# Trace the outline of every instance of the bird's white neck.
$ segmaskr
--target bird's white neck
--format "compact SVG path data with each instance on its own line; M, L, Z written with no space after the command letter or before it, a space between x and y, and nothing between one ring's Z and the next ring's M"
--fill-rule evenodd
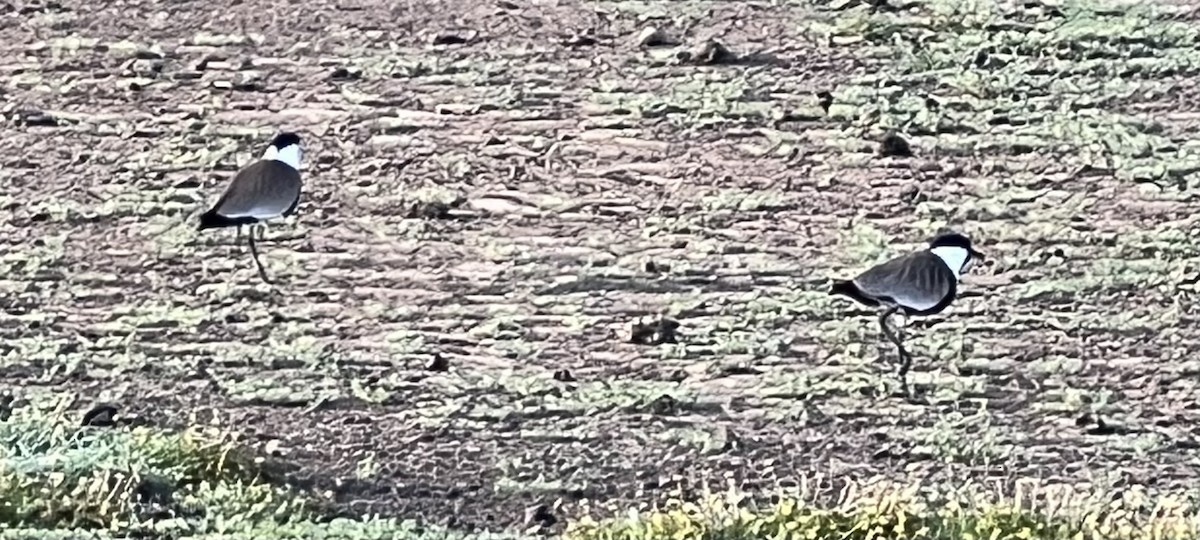
M288 165L297 170L300 168L302 157L302 150L299 144L291 144L279 150L273 146L268 147L261 158L264 160L275 160L280 161Z
M962 247L954 246L941 246L932 248L930 251L941 259L954 274L957 280L970 258L968 250Z

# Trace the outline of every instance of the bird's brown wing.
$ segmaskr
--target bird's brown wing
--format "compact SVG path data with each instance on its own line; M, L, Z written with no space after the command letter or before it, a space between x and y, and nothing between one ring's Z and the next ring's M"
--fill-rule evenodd
M895 258L867 270L854 279L855 285L864 293L882 301L896 303L915 311L924 311L936 308L949 294L953 294L956 283L954 275L938 257L931 252L923 250Z
M219 215L230 217L257 217L281 215L294 206L299 198L301 186L299 172L288 165L274 160L260 160L245 167L236 174L225 192L214 207Z

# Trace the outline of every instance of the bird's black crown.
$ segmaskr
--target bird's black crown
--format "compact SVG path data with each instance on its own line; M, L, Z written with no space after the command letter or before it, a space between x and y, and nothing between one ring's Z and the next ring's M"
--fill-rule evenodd
M931 248L942 247L960 247L972 251L972 247L970 239L959 233L946 233L941 234L934 238L929 242Z
M277 149L282 149L292 145L300 145L300 138L296 133L290 132L284 132L279 134L272 140L271 145Z

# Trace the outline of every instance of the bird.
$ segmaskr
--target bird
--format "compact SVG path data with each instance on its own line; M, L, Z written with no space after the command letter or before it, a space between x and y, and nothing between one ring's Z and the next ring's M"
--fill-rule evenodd
M899 376L903 393L911 396L907 383L907 374L911 366L911 357L903 346L902 341L888 326L888 319L900 311L906 316L927 316L942 312L956 299L959 280L975 260L984 261L986 256L974 249L968 237L955 231L938 235L928 242L929 248L897 257L868 269L850 280L834 280L829 292L833 295L842 295L867 306L880 308L879 324L885 337L897 347L900 360Z
M301 164L303 153L300 137L294 132L282 132L274 137L260 159L244 167L237 172L222 195L211 208L200 216L198 231L216 228L236 227L239 234L242 225L250 225L248 244L260 278L267 283L271 283L259 259L254 238L254 226L270 219L289 216L295 211L299 201L302 185L299 169Z

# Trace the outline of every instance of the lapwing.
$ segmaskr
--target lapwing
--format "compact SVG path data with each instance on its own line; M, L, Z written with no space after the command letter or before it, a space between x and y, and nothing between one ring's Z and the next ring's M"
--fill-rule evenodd
M911 357L902 344L902 340L889 328L888 319L900 310L905 315L925 316L940 313L956 299L958 281L974 260L984 260L984 256L973 248L969 239L960 233L945 233L929 241L929 248L894 258L867 270L851 280L836 280L829 293L849 297L867 306L881 308L879 322L884 336L897 347L900 359L899 375L903 392L908 395L907 374L911 366Z
M254 236L254 226L269 219L288 216L294 212L298 204L302 186L299 170L303 153L299 136L290 132L284 132L275 137L260 159L237 172L223 194L209 210L200 216L198 231L213 228L236 227L240 235L241 225L250 225L248 245L260 277L266 284L270 282L257 254Z

